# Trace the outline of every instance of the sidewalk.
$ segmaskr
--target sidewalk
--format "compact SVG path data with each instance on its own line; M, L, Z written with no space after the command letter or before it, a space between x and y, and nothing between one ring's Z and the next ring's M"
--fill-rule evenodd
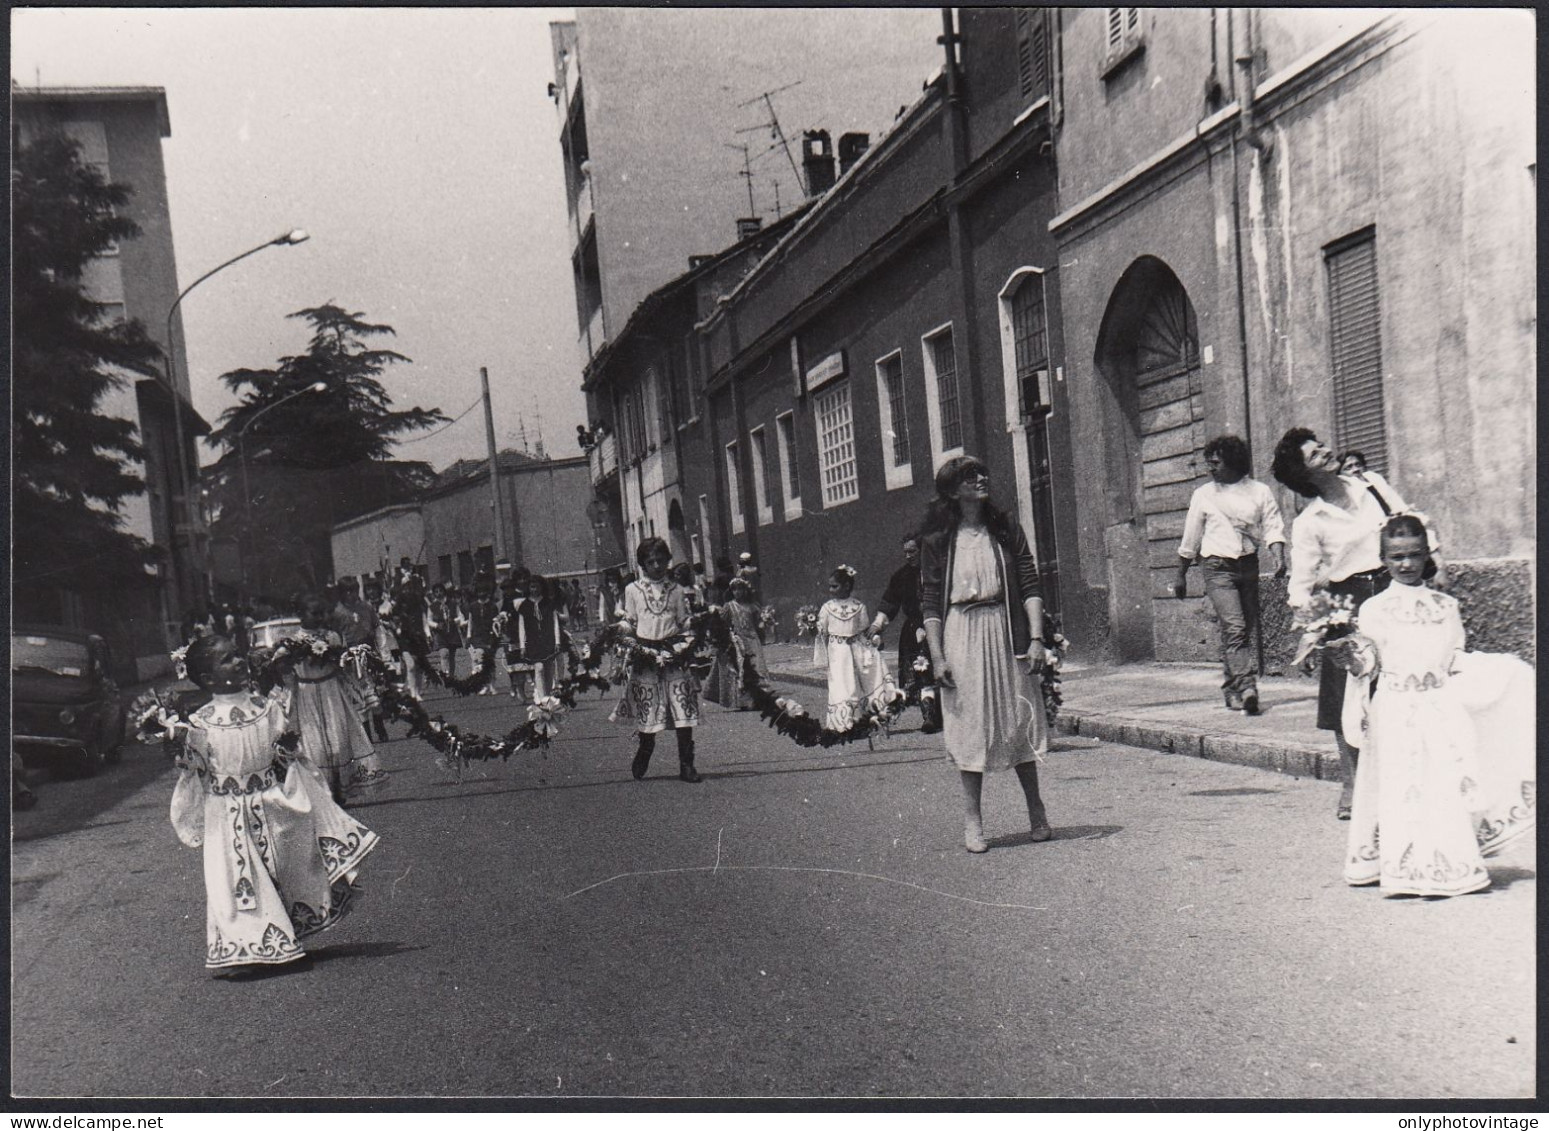
M1331 733L1316 729L1317 680L1300 676L1262 677L1259 686L1262 714L1254 718L1224 707L1219 666L1192 664L1140 663L1109 667L1068 664L1061 674L1062 706L1057 727L1062 733L1325 780L1339 780L1339 761ZM819 688L827 686L824 673L813 664L811 643L769 644L764 651L774 680ZM889 666L896 672L896 654L888 653Z

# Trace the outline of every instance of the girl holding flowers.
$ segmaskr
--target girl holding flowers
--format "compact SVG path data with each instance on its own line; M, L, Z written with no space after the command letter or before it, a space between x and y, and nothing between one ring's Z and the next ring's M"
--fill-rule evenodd
M1364 749L1357 768L1344 874L1351 885L1377 884L1385 895L1453 896L1490 886L1483 859L1531 828L1536 820L1536 772L1534 764L1534 670L1516 656L1467 652L1457 599L1427 587L1424 575L1430 551L1426 528L1415 515L1397 515L1387 522L1382 533L1382 559L1393 584L1357 609L1358 635L1345 637L1350 686L1345 694L1342 734Z
M625 636L647 646L637 652L622 698L611 716L613 721L634 723L638 738L637 750L630 769L636 781L645 777L658 733L672 728L677 738L681 782L698 783L703 779L695 767L694 730L699 721L699 688L686 663L694 642L688 631L690 614L684 590L668 576L671 555L665 540L650 536L638 544L636 559L644 574L624 589L622 611Z
M386 779L362 722L364 707L361 690L339 663L340 636L327 627L327 604L318 598L306 600L301 617L303 633L292 645L282 646L282 658L290 664L286 680L294 698L293 713L303 752L325 775L336 803L344 805L346 791L352 787L376 785Z

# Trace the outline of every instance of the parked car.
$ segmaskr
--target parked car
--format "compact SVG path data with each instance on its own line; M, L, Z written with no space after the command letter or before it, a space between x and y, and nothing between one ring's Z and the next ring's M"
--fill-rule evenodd
M112 662L106 642L100 636L59 627L17 626L12 628L12 750L23 749L29 762L35 758L62 776L90 776L120 755L125 738L126 701L111 676Z

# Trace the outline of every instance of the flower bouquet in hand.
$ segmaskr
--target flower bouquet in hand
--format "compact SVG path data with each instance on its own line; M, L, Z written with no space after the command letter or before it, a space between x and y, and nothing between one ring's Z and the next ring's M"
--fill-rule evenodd
M818 622L818 608L811 605L804 605L797 610L795 617L797 635L803 637L815 635Z
M1345 652L1343 641L1355 632L1356 624L1354 601L1348 596L1331 594L1325 590L1315 590L1307 604L1297 611L1293 625L1301 634L1301 639L1292 664L1301 664L1316 651L1326 650L1330 659L1337 663Z

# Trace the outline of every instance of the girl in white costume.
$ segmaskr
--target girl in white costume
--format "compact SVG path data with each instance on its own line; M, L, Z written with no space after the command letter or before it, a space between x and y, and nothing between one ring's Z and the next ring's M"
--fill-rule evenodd
M1342 723L1347 740L1358 739L1363 751L1357 768L1344 874L1351 885L1378 884L1384 894L1451 896L1484 889L1491 882L1483 860L1532 827L1537 816L1534 729L1535 682L1533 668L1511 655L1467 652L1457 599L1429 588L1423 577L1430 551L1425 526L1415 515L1397 515L1385 525L1381 557L1394 583L1358 607L1358 636L1349 638L1350 668Z
M304 753L276 743L289 726L290 694L280 689L262 697L249 686L246 662L229 640L211 636L190 644L186 661L190 677L213 697L189 717L170 814L174 828L184 845L203 848L207 911L207 968L220 969L288 963L304 955L299 939L336 924L360 893L354 877L361 862L376 845L378 836L336 806L321 772Z
M827 669L827 706L823 726L836 732L849 730L863 714L879 710L898 696L895 683L878 648L871 642L870 619L865 605L852 597L857 572L849 565L839 565L831 575L828 588L831 596L819 609L815 633L814 664Z

